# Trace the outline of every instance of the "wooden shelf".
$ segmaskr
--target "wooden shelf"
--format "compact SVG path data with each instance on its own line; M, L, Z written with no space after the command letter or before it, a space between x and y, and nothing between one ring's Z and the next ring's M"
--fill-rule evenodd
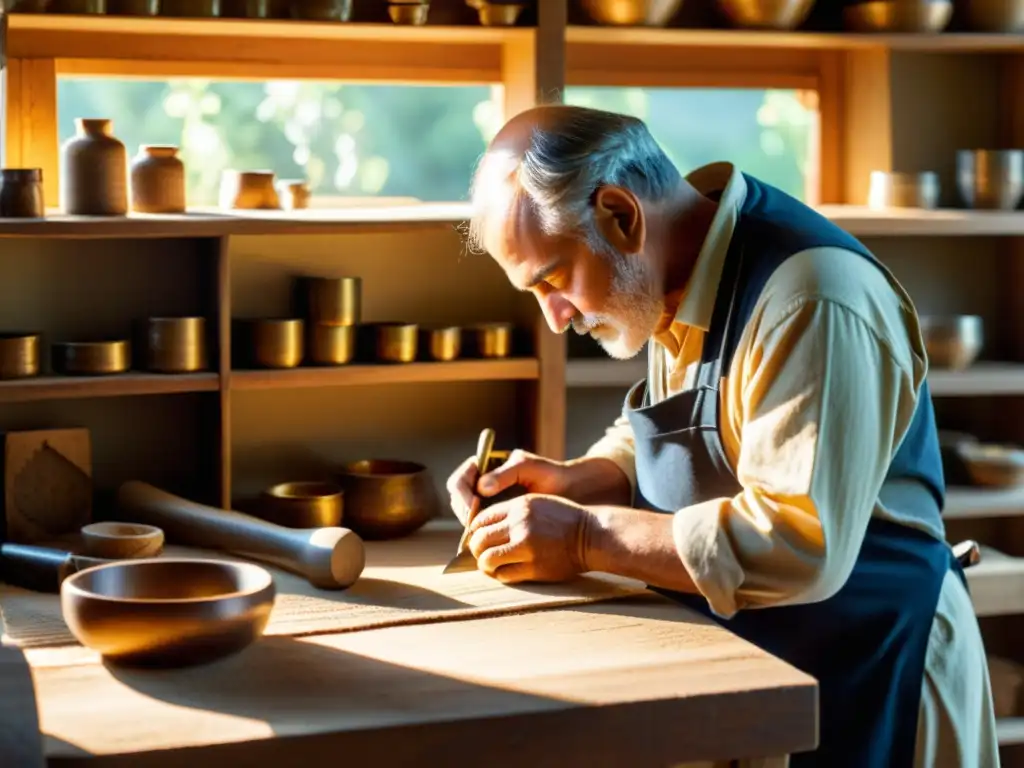
M402 80L448 82L494 82L502 80L502 53L505 45L532 41L535 32L533 28L346 23L287 20L151 18L104 15L32 14L8 14L8 57L59 60L58 70L70 74L117 72L111 62L135 61L138 76L159 71L189 74L188 62L204 63L206 76L254 76L254 66L269 74L364 80ZM216 75L208 69L211 62L219 64ZM192 73L202 77L202 66Z
M219 387L219 376L215 373L205 373L170 375L132 372L118 375L88 377L66 376L46 376L34 378L0 381L0 403L5 403L82 398L172 394L217 391Z
M963 33L927 34L870 34L764 31L719 29L651 28L623 28L592 26L570 26L567 30L566 40L570 50L573 45L702 47L727 48L760 48L834 51L838 50L883 49L912 51L959 52L1004 52L1024 49L1024 35Z
M965 570L976 614L980 617L1006 615L1024 612L1024 558L1012 557L989 547L982 547L982 559L978 564Z
M176 238L217 237L231 235L268 235L388 232L444 226L456 226L470 217L472 208L467 204L458 203L448 204L418 203L410 205L358 206L342 209L310 209L298 211L241 211L223 213L208 209L197 209L184 214L153 215L133 214L122 217L67 216L53 211L46 219L0 219L0 237L63 238Z
M243 211L223 212L200 207L185 214L169 215L132 214L124 217L97 217L67 216L54 211L45 219L0 219L0 237L71 238L138 238L213 237L231 235L292 234L330 234L352 232L391 231L442 226L458 226L472 217L472 206L467 203L414 203L398 205L362 205L341 209L310 209L298 211ZM858 206L821 206L820 211L855 236L864 237L947 236L1024 236L1024 212L946 210L932 211L898 210L880 211Z
M999 744L1005 746L1011 745L1024 744L1024 717L1010 717L997 719L997 735Z
M531 358L511 358L502 360L472 360L445 362L424 362L399 365L353 365L320 368L308 367L284 370L234 370L231 375L231 388L237 390L280 389L294 388L452 382L516 380L536 380L539 376L538 360Z
M932 370L929 375L929 384L933 396L951 397L1024 395L1024 365L1020 364L982 362L964 371ZM636 359L625 361L606 359L570 359L567 364L566 377L566 386L572 388L603 387L628 387L645 377L647 372L646 357L641 356Z
M994 489L987 488L950 486L947 490L945 507L942 516L947 519L969 519L1024 516L1024 488Z

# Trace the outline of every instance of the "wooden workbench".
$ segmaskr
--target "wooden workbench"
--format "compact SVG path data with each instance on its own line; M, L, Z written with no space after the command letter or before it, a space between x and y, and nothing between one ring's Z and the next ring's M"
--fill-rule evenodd
M104 665L95 654L81 647L27 649L48 765L128 766L132 768L338 765L383 767L392 765L581 766L665 766L692 761L777 756L812 748L817 739L816 686L814 680L695 614L650 593L609 602L499 616L295 638L269 636L238 656L205 667L167 671L126 671ZM0 731L28 711L27 692L17 697L3 679L16 679L17 663L0 659Z

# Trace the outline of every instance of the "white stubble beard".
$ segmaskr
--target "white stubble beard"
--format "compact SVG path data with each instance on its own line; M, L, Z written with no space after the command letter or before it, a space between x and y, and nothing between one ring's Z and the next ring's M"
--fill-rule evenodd
M626 256L607 251L607 246L603 253L614 270L605 312L579 318L573 321L573 327L578 334L590 333L611 358L622 360L631 359L643 349L654 330L664 311L664 297L657 278L648 258L641 254Z

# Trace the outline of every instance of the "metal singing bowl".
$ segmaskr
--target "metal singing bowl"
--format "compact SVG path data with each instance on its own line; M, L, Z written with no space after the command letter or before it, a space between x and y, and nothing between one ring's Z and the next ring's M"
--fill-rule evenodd
M291 482L279 484L263 492L258 513L260 517L285 527L304 529L340 526L343 516L343 491L341 487L332 483L312 481L314 482Z
M345 491L345 525L363 538L369 540L395 539L411 534L439 513L440 505L430 472L424 465L409 461L375 459L354 462L343 467L338 478Z
M61 586L61 605L65 622L78 641L115 663L134 666L180 667L209 662L239 652L261 636L269 620L276 593L272 577L266 569L253 564L211 560L169 559L160 558L122 561L86 569L66 579Z
M950 316L920 316L919 321L930 365L935 368L964 369L973 364L982 350L984 342L984 324L981 316L967 315L954 315Z

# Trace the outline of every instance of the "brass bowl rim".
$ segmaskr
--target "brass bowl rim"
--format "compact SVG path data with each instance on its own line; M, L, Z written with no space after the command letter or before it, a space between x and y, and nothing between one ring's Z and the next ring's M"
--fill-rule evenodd
M373 459L363 459L343 464L341 468L341 475L364 478L378 478L411 477L423 474L429 471L427 467L421 463L409 460L401 459L371 458ZM401 471L391 472L371 472L369 468L378 464L390 465L405 468ZM367 471L360 471L358 465L368 465Z
M65 347L70 348L75 347L79 348L90 347L116 347L130 344L128 339L111 339L110 340L86 341L74 342L70 341L54 342L53 347Z
M42 334L39 332L17 331L0 331L0 342L7 341L22 341L39 340Z
M277 484L262 492L266 498L275 500L314 501L336 499L341 499L344 494L344 489L336 483L325 481L309 480L305 481L291 481ZM289 493L285 489L300 487L314 488L318 486L325 491L321 492Z
M205 322L206 318L200 315L194 315L192 316L154 316L143 319L142 322L149 323L184 323Z
M239 597L255 597L269 590L274 591L274 581L269 571L259 565L215 559L153 557L155 558L124 559L90 567L76 573L64 580L61 586L62 595L65 591L76 596L115 604L134 605L187 605L212 604ZM146 568L158 564L174 567L183 565L194 566L198 564L214 566L226 571L233 571L241 576L248 572L256 583L248 589L208 596L184 598L164 598L116 597L85 588L79 584L100 570L119 568Z
M164 539L164 531L158 527L144 524L112 521L100 521L83 526L80 531L82 535L96 539L102 539L108 541L146 541ZM128 529L134 532L121 532L116 529Z
M291 318L284 317L280 318L264 318L252 319L247 321L255 325L262 324L267 325L278 326L300 324L304 323L304 318Z

